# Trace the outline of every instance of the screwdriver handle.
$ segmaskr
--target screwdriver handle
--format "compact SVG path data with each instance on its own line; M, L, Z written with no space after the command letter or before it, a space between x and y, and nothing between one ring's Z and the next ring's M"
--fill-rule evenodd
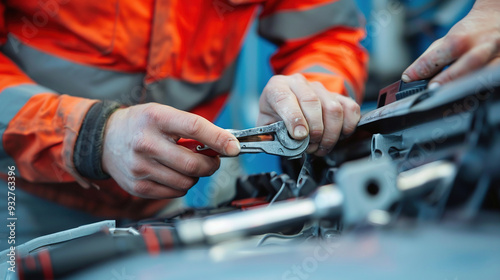
M207 156L214 157L220 155L219 153L212 149L208 148L202 143L198 141L191 139L180 138L177 142L177 144L187 148L196 153L202 154Z

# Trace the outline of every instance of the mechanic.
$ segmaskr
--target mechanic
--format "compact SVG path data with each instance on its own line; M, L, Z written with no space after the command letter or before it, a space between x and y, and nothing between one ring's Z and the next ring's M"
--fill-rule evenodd
M270 60L277 75L270 79L261 96L258 126L283 119L291 135L298 140L310 134L311 142L308 152L321 156L329 152L341 134L349 134L354 130L360 117L359 105L366 76L367 54L359 44L364 35L354 2L349 0L305 0L301 1L253 0L173 1L152 0L135 1L39 0L11 1L0 1L2 52L0 56L0 165L4 181L8 166L16 166L17 186L33 194L98 216L139 218L151 216L167 204L169 198L182 196L200 177L212 175L219 167L220 159L197 154L175 143L180 137L198 140L224 155L238 155L239 143L233 135L211 123L224 103L232 84L235 62L247 30L258 15L260 34L280 47Z
M429 84L429 88L435 88L446 83L459 78L484 66L498 64L500 61L500 2L496 0L477 0L468 15L459 22L450 30L446 36L436 41L410 66L403 72L402 79L404 82L408 82L425 79L432 78ZM449 64L451 66L440 73L440 71Z

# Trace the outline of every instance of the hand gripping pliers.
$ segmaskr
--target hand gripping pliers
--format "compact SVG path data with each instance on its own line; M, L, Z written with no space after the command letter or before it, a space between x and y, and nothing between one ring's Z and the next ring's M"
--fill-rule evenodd
M307 148L309 143L309 136L302 140L293 139L289 134L283 121L280 121L275 123L263 126L243 130L227 129L239 140L241 150L240 154L249 153L263 153L287 157L291 159L301 157L301 156ZM190 149L194 152L203 154L209 156L221 155L207 146L195 140L189 139L181 139L176 143Z

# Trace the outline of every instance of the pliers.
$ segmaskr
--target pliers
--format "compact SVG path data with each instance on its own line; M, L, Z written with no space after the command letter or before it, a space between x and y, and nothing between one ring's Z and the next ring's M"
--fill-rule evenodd
M287 157L291 159L301 157L309 145L309 136L302 140L294 140L289 134L283 121L280 121L272 124L248 129L243 130L227 129L239 140L241 150L240 154L251 153L259 153L263 152L269 154ZM209 156L221 155L209 147L195 140L189 139L181 139L176 143L190 149L194 152L203 154Z

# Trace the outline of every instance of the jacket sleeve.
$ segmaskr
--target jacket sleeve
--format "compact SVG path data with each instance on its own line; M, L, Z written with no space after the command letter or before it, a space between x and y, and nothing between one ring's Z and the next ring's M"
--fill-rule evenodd
M17 175L30 182L49 182L58 183L75 181L76 173L72 158L73 150L81 124L88 110L96 101L59 94L34 82L28 77L8 58L0 53L0 138L2 142L0 148L0 166L8 166L13 165L17 167Z
M16 166L16 185L33 194L70 207L86 211L95 215L106 217L117 217L138 218L152 215L165 205L168 201L155 201L134 197L122 190L113 179L101 180L108 178L99 167L100 155L96 149L100 148L105 119L117 105L99 101L59 94L34 82L27 76L10 60L0 52L0 168L0 178L4 180L9 166Z
M0 51L0 179L6 180L7 167L15 165L17 178L16 185L31 193L70 207L81 209L100 216L123 217L140 217L154 214L165 202L156 202L131 196L120 188L113 179L101 180L109 177L99 167L100 159L99 150L102 143L102 133L107 118L118 105L100 101L60 94L35 82L26 75L23 70ZM4 19L4 3L0 0L0 46L11 43L6 38ZM10 46L15 50L16 46Z
M271 59L271 64L276 73L287 75L295 73L302 73L309 81L320 81L331 91L350 96L360 104L363 98L364 84L367 76L366 72L368 57L367 53L359 42L366 36L362 25L363 19L360 15L353 0L313 0L289 1L271 0L266 3L259 18L259 34L279 47Z

